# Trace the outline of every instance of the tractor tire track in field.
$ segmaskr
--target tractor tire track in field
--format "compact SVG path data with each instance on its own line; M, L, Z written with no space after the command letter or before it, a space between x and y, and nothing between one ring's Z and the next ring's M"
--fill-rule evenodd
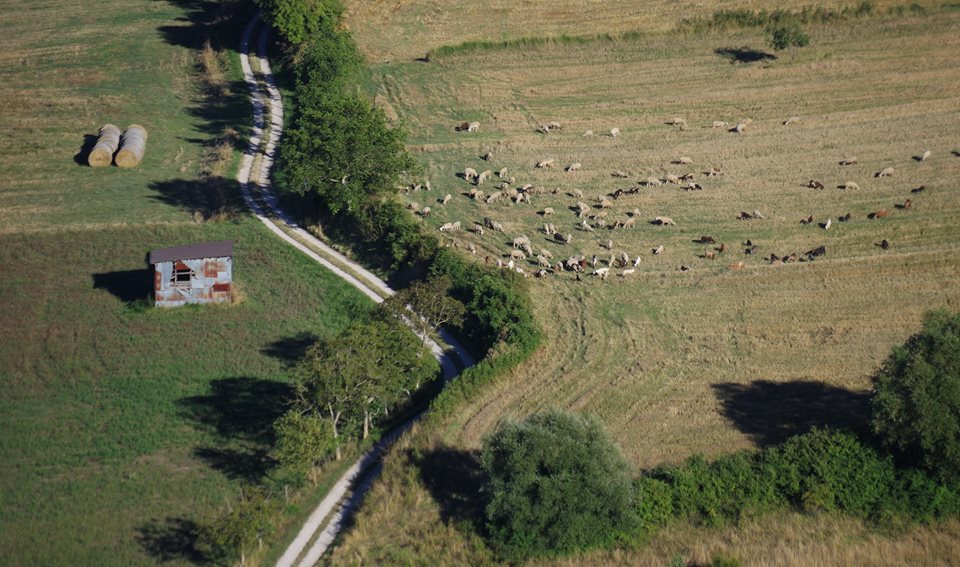
M244 199L254 215L272 232L289 244L330 270L377 303L395 293L383 280L328 246L298 225L279 208L277 199L271 190L270 174L277 144L283 132L283 110L281 97L273 78L266 55L270 27L262 25L259 12L245 27L239 50L244 80L251 93L254 120L248 145L243 154L237 176ZM311 515L277 563L278 567L311 567L322 557L381 470L379 459L385 450L423 414L419 414L385 436L350 467L333 486ZM442 329L440 335L450 348L446 351L430 338L423 339L440 362L446 382L452 379L460 372L451 355L459 359L461 368L472 366L475 362L467 351ZM257 54L249 54L251 40L259 25Z

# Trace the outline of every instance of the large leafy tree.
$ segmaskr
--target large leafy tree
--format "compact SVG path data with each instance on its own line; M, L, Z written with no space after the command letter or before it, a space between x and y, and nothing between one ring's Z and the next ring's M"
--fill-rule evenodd
M440 327L449 324L458 325L462 323L465 312L464 304L450 295L452 282L449 276L436 276L422 282L417 282L398 292L383 303L384 307L389 314L402 320L409 321L419 335L425 337L437 332Z
M359 96L327 91L317 95L310 106L303 109L295 127L288 130L281 147L279 170L281 183L301 194L314 192L332 214L347 213L356 216L370 196L378 195L392 189L403 172L416 170L416 162L403 148L404 134L402 129L388 128L383 112Z
M338 22L343 10L340 0L256 0L256 4L264 10L265 19L275 27L283 35L286 40L295 45L301 44L312 38L316 38L322 27L332 25Z
M301 476L311 472L336 449L332 424L321 414L314 411L297 409L295 408L283 415L274 425L276 440L273 455L281 465Z
M340 438L344 430L361 430L364 439L368 436L371 425L376 418L387 414L411 393L415 386L436 376L438 364L417 336L397 321L385 318L366 322L356 322L331 339L320 341L311 347L295 368L297 400L294 406L300 411L325 415L329 421L335 443L336 458L340 459Z
M874 430L884 442L907 458L917 462L944 480L952 482L960 481L960 317L941 310L929 313L925 316L921 332L911 338L902 346L895 348L874 380L873 415L872 422Z
M487 528L493 541L506 558L516 560L538 555L550 555L609 545L630 533L635 526L634 495L629 466L595 419L556 411L534 415L521 422L509 422L502 425L486 441L481 456L481 465L489 480L484 488L488 503L486 507Z

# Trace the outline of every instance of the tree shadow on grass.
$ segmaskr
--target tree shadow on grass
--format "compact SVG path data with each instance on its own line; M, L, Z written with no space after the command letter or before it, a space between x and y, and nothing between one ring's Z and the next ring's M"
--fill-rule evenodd
M154 287L154 271L148 268L92 274L93 289L104 289L124 303L127 307L134 307L149 303Z
M196 522L182 518L169 517L163 520L153 520L137 528L137 541L142 549L159 563L174 561L181 562L186 562L197 565L209 564L210 560L207 556L196 549L196 543L198 526Z
M408 459L419 471L422 482L439 506L442 520L448 524L470 524L478 533L482 533L485 502L480 491L486 477L481 470L478 453L444 447L420 454L408 453Z
M741 63L746 64L774 60L778 58L775 55L767 52L746 47L727 47L714 49L714 53L728 60L731 64L736 63Z
M750 436L758 446L769 446L783 442L789 437L807 432L814 427L825 427L848 430L860 435L867 434L869 414L869 392L857 392L814 381L799 381L779 383L765 380L758 380L748 384L728 383L716 384L712 386L722 407L722 413L742 432Z
M244 206L237 182L219 177L207 177L199 179L175 179L159 182L152 182L148 187L159 194L148 197L151 199L180 209L188 213L201 215L203 220L237 220L240 212Z
M98 136L96 135L84 134L84 140L77 154L74 155L73 160L78 166L89 167L88 158L89 154L95 146L98 140Z
M295 335L282 338L270 343L261 350L264 354L277 359L288 365L292 365L303 357L307 351L319 338L316 334L308 332L302 332Z
M205 430L219 437L221 442L213 446L196 448L194 455L231 478L239 478L253 482L260 480L269 470L273 463L268 453L274 441L273 424L287 409L293 394L292 387L288 384L278 381L244 377L215 380L210 384L210 394L185 398L178 401L182 414Z

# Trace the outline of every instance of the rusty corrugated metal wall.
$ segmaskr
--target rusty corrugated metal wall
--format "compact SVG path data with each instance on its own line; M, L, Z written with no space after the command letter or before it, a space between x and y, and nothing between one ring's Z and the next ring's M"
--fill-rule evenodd
M232 259L227 257L162 262L155 264L155 305L159 307L176 307L191 303L199 304L229 302L232 297ZM190 271L189 281L174 282L175 270Z

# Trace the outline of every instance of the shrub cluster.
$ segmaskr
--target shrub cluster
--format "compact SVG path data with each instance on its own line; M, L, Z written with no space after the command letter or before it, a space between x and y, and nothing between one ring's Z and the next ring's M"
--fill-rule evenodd
M898 524L925 523L960 513L960 486L941 483L918 469L897 467L892 458L863 443L850 433L814 429L809 433L791 438L781 445L755 453L745 452L724 456L710 463L701 456L692 457L679 466L656 469L639 478L636 483L638 510L643 530L650 531L675 518L687 518L709 525L735 523L773 509L789 507L799 511L837 511L878 524Z

